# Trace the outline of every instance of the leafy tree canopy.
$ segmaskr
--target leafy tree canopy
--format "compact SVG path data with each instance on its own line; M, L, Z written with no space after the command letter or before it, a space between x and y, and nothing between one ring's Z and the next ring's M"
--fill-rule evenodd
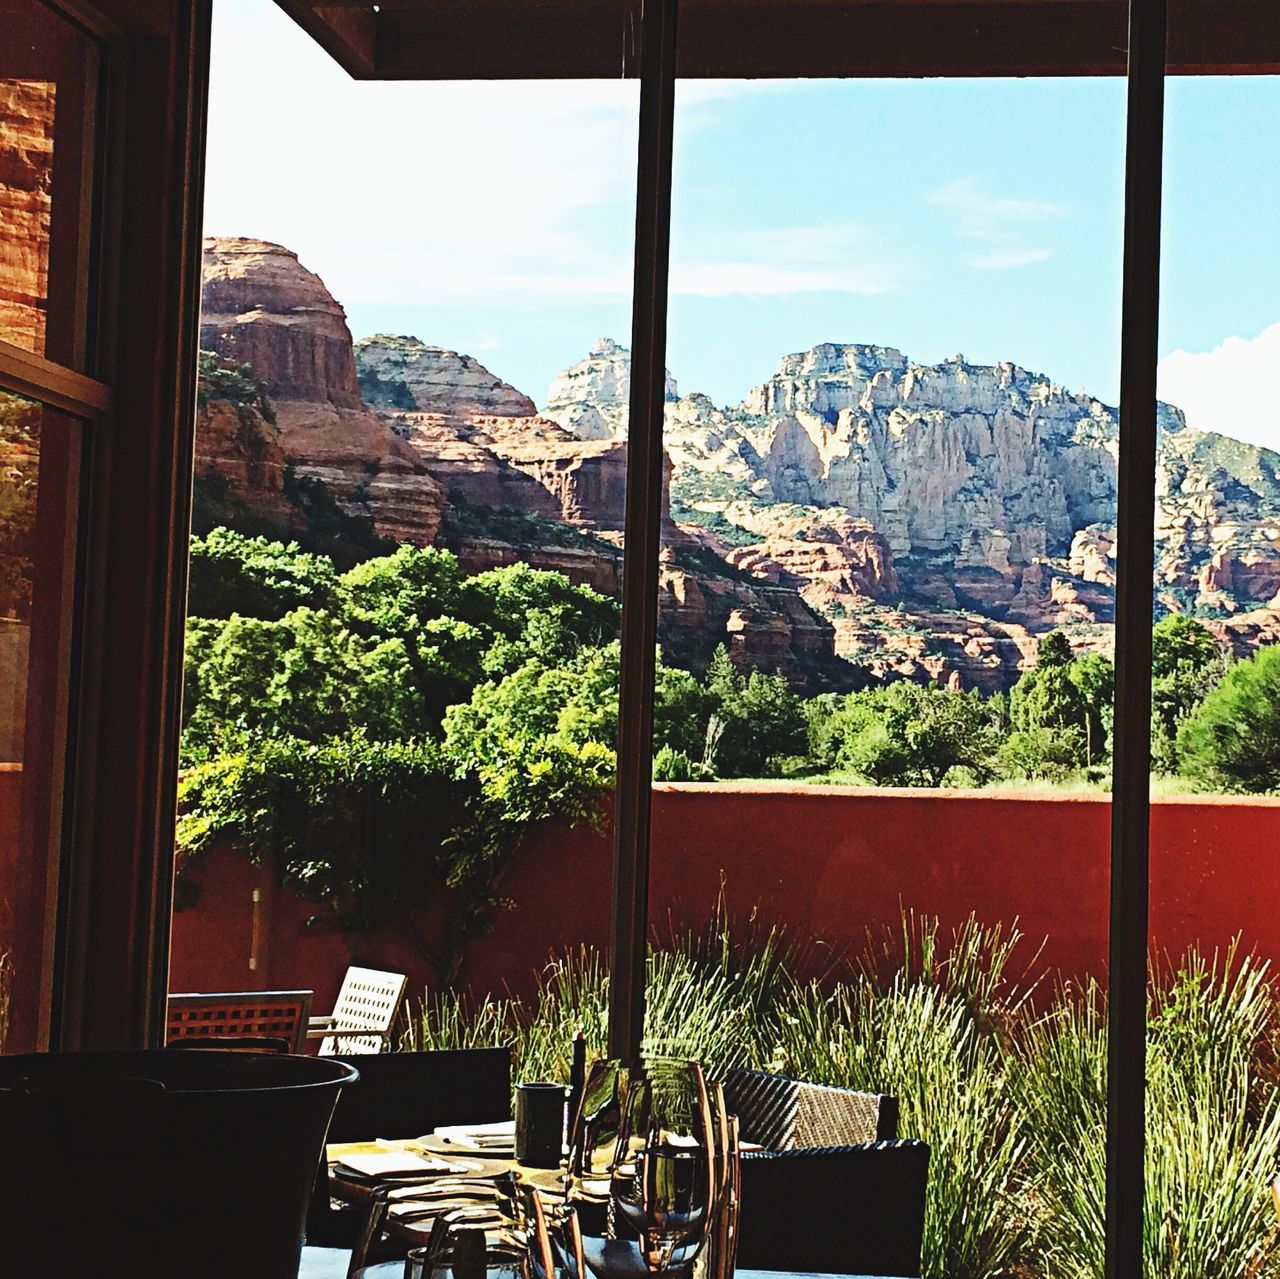
M1177 745L1183 772L1194 780L1230 791L1260 793L1280 790L1280 645L1260 649L1252 658L1236 663L1207 695L1177 733Z
M200 618L228 618L234 614L277 621L295 608L330 609L338 607L340 598L339 580L332 562L325 557L303 553L296 543L283 544L260 537L248 537L223 527L191 541L189 579L189 613Z

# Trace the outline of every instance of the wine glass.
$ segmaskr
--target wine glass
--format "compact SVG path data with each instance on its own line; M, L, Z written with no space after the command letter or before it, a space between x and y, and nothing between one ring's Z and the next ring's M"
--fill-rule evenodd
M581 1228L583 1257L597 1279L650 1279L654 1276L687 1276L707 1236L723 1183L719 1145L707 1084L698 1063L651 1057L628 1062L596 1062L586 1084L571 1143L567 1193Z

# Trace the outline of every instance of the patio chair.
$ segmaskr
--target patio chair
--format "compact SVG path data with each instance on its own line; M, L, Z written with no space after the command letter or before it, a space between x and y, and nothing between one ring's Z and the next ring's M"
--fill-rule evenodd
M352 1055L343 1059L360 1071L360 1079L342 1090L327 1137L330 1143L371 1140L376 1137L395 1139L423 1136L439 1126L507 1120L511 1115L511 1057L507 1048L480 1049ZM322 1163L307 1223L308 1244L350 1245L357 1232L358 1218L347 1205L335 1208L330 1201L327 1164Z
M814 1273L918 1277L920 1272L929 1153L928 1146L917 1140L895 1140L821 1149L743 1152L741 1158L742 1211L739 1221L737 1264L739 1270L786 1270Z
M311 1017L307 1032L307 1039L320 1039L319 1055L382 1053L389 1048L392 1026L404 995L407 979L406 975L352 966L347 969L331 1015Z
M759 1071L736 1068L727 1073L724 1084L727 1111L738 1116L742 1140L773 1151L858 1144L896 1139L899 1108L894 1096L826 1086Z
M312 992L308 990L169 994L167 1013L167 1043L172 1045L175 1041L200 1038L234 1041L284 1039L289 1052L300 1052L307 1027Z

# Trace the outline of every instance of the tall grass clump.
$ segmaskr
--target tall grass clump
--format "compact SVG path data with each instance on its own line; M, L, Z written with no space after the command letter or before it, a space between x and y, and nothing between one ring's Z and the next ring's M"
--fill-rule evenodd
M668 929L648 953L645 1052L700 1059L713 1079L742 1064L824 1083L893 1094L899 1098L901 1134L926 1140L931 1150L922 1265L924 1279L1102 1279L1106 1122L1106 996L1097 982L1039 990L1020 958L1021 934L969 921L952 932L907 911L897 929L869 937L862 954L829 960L822 978L812 979L814 955L795 949L778 929L731 925L721 905L705 929ZM1267 964L1230 948L1222 957L1193 950L1153 968L1149 987L1145 1272L1160 1279L1280 1279L1280 1238L1266 1185L1280 1158L1280 1015ZM426 998L404 1042L414 1048L510 1047L517 1079L568 1079L571 1038L581 1028L593 1058L606 1052L608 969L601 952L582 946L551 956L530 1000L438 994Z
M1006 1273L1029 1243L1028 1213L1021 1193L1027 1144L1024 1120L1007 1091L1006 1027L1019 1016L1024 995L1005 985L1005 970L1020 938L969 921L946 940L936 921L907 916L900 937L871 947L857 971L829 992L816 983L796 990L779 1018L774 1065L788 1074L825 1083L895 1094L900 1100L900 1132L927 1141L931 1150L922 1266L925 1277L990 1279Z
M1270 1064L1277 1006L1265 963L1230 951L1209 959L1193 947L1176 964L1153 970L1149 998L1146 1124L1144 1255L1146 1273L1166 1279L1260 1279L1280 1275L1280 1241L1266 1185L1280 1155L1280 1098ZM1061 991L1050 1010L1027 1028L1021 1044L1022 1065L1015 1088L1032 1136L1040 1226L1039 1251L1049 1273L1071 1279L1103 1275L1102 1227L1105 1178L1105 997L1095 984L1081 991Z

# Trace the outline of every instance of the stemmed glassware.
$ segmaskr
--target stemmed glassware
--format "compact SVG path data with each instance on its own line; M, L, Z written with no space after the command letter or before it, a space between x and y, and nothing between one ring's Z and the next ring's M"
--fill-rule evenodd
M576 1214L582 1238L582 1256L596 1279L650 1279L654 1276L686 1277L711 1233L727 1189L728 1138L723 1108L696 1062L650 1057L628 1062L596 1062L587 1080L570 1142L567 1197Z

